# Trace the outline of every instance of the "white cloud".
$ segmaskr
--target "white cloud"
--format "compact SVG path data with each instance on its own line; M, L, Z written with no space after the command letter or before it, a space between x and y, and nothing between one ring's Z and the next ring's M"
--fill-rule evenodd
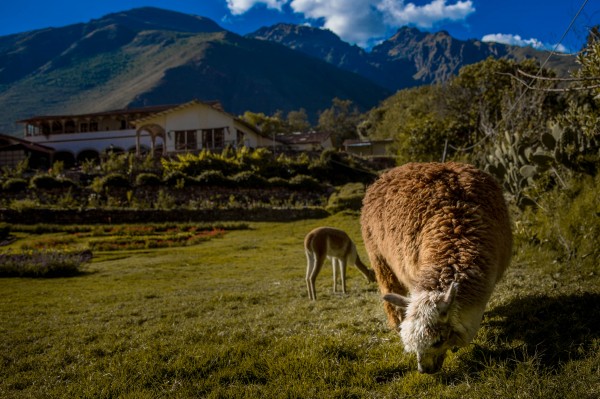
M227 4L232 14L237 15L242 14L258 4L263 4L270 8L281 10L282 5L288 4L294 12L302 14L307 18L320 21L323 27L331 30L344 40L361 45L365 45L386 35L389 29L395 29L405 25L412 25L424 28L430 28L441 21L458 21L463 20L475 11L472 0L456 0L453 4L448 4L448 0L433 0L425 5L419 6L404 0L227 0Z
M386 28L382 14L372 7L374 0L331 0L327 1L311 0L292 0L290 5L295 12L303 14L307 18L323 21L323 27L332 31L345 40L363 45L367 43L371 38L381 36L385 34Z
M239 15L243 14L249 10L253 7L258 4L263 4L272 9L281 10L281 7L290 0L226 0L228 8L233 15Z
M523 39L520 35L504 34L499 33L495 34L489 34L485 35L482 39L483 42L494 42L525 47L529 46L541 50L554 50L560 52L568 52L568 49L564 46L560 44L559 45L553 44L544 43L537 39L533 38L527 39Z
M434 0L429 3L422 6L418 6L413 3L405 4L404 0L381 0L377 6L377 9L382 12L388 25L396 27L410 24L425 28L429 28L442 21L458 21L463 20L468 16L475 11L472 1L458 1L454 4L447 5L447 0Z

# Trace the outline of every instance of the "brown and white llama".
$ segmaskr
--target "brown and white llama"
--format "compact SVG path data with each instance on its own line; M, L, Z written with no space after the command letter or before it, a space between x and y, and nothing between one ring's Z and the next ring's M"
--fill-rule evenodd
M478 331L486 305L496 284L509 264L511 254L512 236L508 212L501 189L491 176L470 165L457 163L410 163L386 172L367 190L363 203L361 222L363 239L384 300L384 306L390 326L399 331L405 350L416 354L419 372L433 373L441 368L448 349L468 345Z
M345 277L346 267L347 264L354 264L365 277L371 282L375 282L375 278L374 271L363 264L357 252L355 244L350 238L347 233L342 230L330 227L319 227L309 232L305 237L304 244L307 261L306 280L309 299L316 300L316 293L315 284L316 278L322 267L324 262L327 258L331 260L333 267L333 291L337 292L337 272L339 269L342 286L342 292L346 293Z

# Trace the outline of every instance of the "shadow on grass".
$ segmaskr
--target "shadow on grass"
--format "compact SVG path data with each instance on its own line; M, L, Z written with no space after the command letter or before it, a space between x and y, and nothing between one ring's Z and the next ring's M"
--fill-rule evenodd
M551 373L557 373L569 362L587 358L598 354L593 353L593 340L600 338L600 295L592 292L554 297L535 295L518 298L505 305L497 307L491 310L484 325L494 333L496 343L488 339L489 344L485 346L476 346L471 353L461 360L466 363L470 373L477 373L489 365L496 363L508 367L515 367L519 363L535 360L537 366Z
M378 372L374 377L375 382L378 384L385 384L401 378L407 374L414 370L407 367L392 367L390 368L386 368Z

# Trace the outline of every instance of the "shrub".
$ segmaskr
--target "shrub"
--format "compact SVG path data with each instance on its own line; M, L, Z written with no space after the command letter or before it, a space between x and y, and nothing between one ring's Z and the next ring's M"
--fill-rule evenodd
M521 237L527 241L539 242L556 252L561 260L576 259L580 260L579 267L587 262L591 262L594 268L600 259L600 246L598 246L598 236L600 236L600 206L598 200L598 190L600 190L600 174L594 178L587 176L583 178L574 178L569 181L567 189L557 188L542 195L538 202L539 208L529 208L523 216L517 229L517 237Z
M273 177L268 179L268 182L271 187L278 188L289 188L290 184L289 184L288 180L285 179L280 177Z
M62 180L54 176L47 174L41 174L35 176L31 179L30 186L32 188L44 190L60 189L65 188L65 186L69 184L66 180ZM74 185L75 183L69 180L67 181Z
M72 252L50 251L36 251L13 254L12 253L0 254L0 276L5 277L47 277L70 276L80 273L80 269L83 264L90 261L92 257L91 251L87 250L85 251Z
M289 180L289 185L294 188L300 190L307 191L320 190L323 188L321 183L315 178L311 176L303 175L297 175Z
M246 172L241 172L233 176L231 180L236 187L243 188L265 188L268 184L267 180L263 177L253 172L249 171L244 171Z
M378 176L364 162L360 164L358 159L348 154L341 153L332 149L327 149L322 152L319 160L311 163L308 169L308 173L313 176L318 176L320 180L338 185L347 183L356 182L368 183L373 181Z
M3 241L9 238L11 231L11 227L9 224L5 223L0 223L0 241Z
M230 185L230 180L225 177L221 171L214 170L210 170L202 173L194 180L196 184L203 186L216 186L225 187Z
M4 182L3 186L3 190L10 193L16 193L24 191L28 188L28 184L27 180L20 178L11 178Z
M180 171L172 171L165 176L163 180L168 186L175 187L182 187L186 186L192 182L189 176L184 173Z
M107 189L120 188L130 188L130 183L126 176L118 173L112 173L103 177L99 177L95 179L92 183L92 189L99 193L106 191Z
M68 188L68 189L63 191L54 204L59 208L70 209L77 208L80 204L77 198L74 196L72 188Z
M41 189L51 189L60 188L60 183L56 177L46 174L37 175L32 178L30 184L30 188Z
M234 173L240 169L235 159L224 157L220 154L213 153L205 149L196 155L189 153L177 155L176 159L161 161L164 170L170 173L175 171L179 171L191 176L198 176L206 171L213 170L217 170L227 174Z
M37 208L41 205L38 201L28 198L24 198L22 199L17 199L10 201L9 205L9 209L12 209L20 212L29 209L33 209Z
M136 186L140 186L153 187L159 186L163 183L162 182L159 176L153 173L140 173L136 178L136 183L135 181Z
M175 208L176 204L175 198L166 191L162 189L160 189L158 193L158 195L154 204L154 208L159 209L171 209Z
M345 210L360 210L362 206L362 202L365 192L363 184L359 183L350 183L343 186L335 193L330 196L327 206L327 210L332 213L336 213Z
M78 184L72 180L70 179L66 179L62 178L64 179L59 179L61 186L62 189L72 189L78 187Z

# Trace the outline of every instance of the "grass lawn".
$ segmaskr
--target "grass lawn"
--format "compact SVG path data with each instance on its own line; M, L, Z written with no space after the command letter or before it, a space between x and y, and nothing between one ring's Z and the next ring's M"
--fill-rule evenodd
M551 250L521 241L516 246L512 266L494 294L478 335L471 345L449 355L441 372L432 376L417 373L415 356L404 354L399 336L387 328L378 289L352 267L348 271L348 294L332 294L332 270L328 263L317 280L317 302L308 301L304 276L306 264L302 243L305 234L316 226L328 225L345 229L356 242L362 259L367 263L357 215L339 214L324 220L308 220L289 223L250 223L247 229L234 230L196 245L94 253L94 262L85 266L83 275L61 278L0 278L0 397L7 398L391 398L600 398L600 274L597 262L577 263L556 259ZM20 241L34 240L32 235L20 233ZM71 234L76 241L85 239Z

